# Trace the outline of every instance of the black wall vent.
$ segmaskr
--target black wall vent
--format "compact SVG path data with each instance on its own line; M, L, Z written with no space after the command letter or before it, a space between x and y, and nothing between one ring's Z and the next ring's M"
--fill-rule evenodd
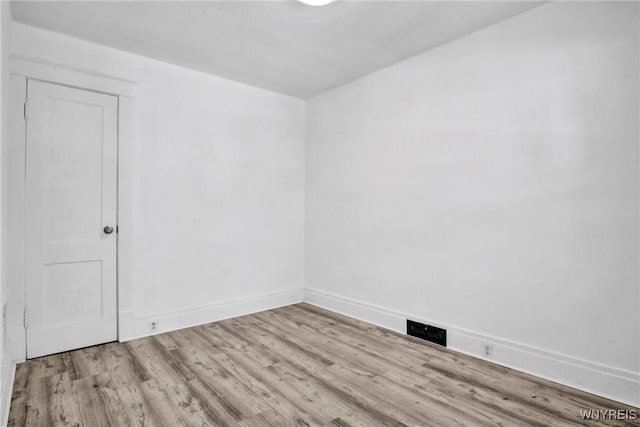
M426 325L415 321L407 320L407 334L433 343L441 345L447 347L446 330L444 329L429 325Z

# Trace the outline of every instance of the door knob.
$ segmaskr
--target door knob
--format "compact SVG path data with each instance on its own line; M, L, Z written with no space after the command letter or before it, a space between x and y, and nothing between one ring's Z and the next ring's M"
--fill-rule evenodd
M105 226L103 230L105 234L111 234L113 231L113 227L109 226Z

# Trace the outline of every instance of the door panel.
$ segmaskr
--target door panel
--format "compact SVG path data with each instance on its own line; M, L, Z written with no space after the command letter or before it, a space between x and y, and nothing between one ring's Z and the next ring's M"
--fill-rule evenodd
M60 328L82 322L90 322L99 321L103 315L103 301L102 260L80 262L49 264L44 266L43 273L43 281L44 299L46 303L44 307L43 322L48 327ZM83 302L81 304L70 305L66 303L70 299Z
M94 171L101 171L103 158L102 124L103 108L94 105L77 103L54 98L49 98L45 107L48 115L47 120L56 126L48 126L47 138L51 142L42 145L42 157L47 160L42 165L41 178L47 185L43 203L46 214L43 219L44 232L43 239L44 243L93 242L101 238L102 211L101 207L102 191L102 176ZM73 140L82 141L82 143L59 143ZM74 215L76 211L83 214Z
M26 283L28 319L27 336L27 356L31 358L115 340L117 336L116 235L103 233L104 226L116 227L117 193L117 98L109 95L30 80L28 84L28 104L26 170Z

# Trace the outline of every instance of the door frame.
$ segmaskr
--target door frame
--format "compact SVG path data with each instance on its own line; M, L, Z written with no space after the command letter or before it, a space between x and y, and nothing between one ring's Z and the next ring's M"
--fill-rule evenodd
M27 345L24 316L26 305L25 258L26 254L25 233L26 123L24 119L28 80L36 80L116 96L118 101L117 212L118 239L117 244L116 272L118 340L122 341L133 336L131 320L133 308L132 262L133 258L133 169L132 157L134 142L134 106L136 82L67 67L32 58L12 57L10 61L8 112L9 139L2 147L2 169L3 177L2 200L4 224L4 278L7 282L7 349L15 363L26 360Z

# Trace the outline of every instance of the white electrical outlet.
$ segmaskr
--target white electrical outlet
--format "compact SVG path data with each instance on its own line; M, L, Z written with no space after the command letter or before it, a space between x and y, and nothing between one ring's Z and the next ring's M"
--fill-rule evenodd
M491 343L483 342L482 345L482 355L487 358L492 358L493 354L493 344Z
M156 320L151 320L153 321L149 321L149 330L150 332L154 332L157 331L158 327L158 321Z
M7 319L7 303L5 303L2 307L2 328L1 326L2 333L2 337L3 351L7 352L8 344Z

